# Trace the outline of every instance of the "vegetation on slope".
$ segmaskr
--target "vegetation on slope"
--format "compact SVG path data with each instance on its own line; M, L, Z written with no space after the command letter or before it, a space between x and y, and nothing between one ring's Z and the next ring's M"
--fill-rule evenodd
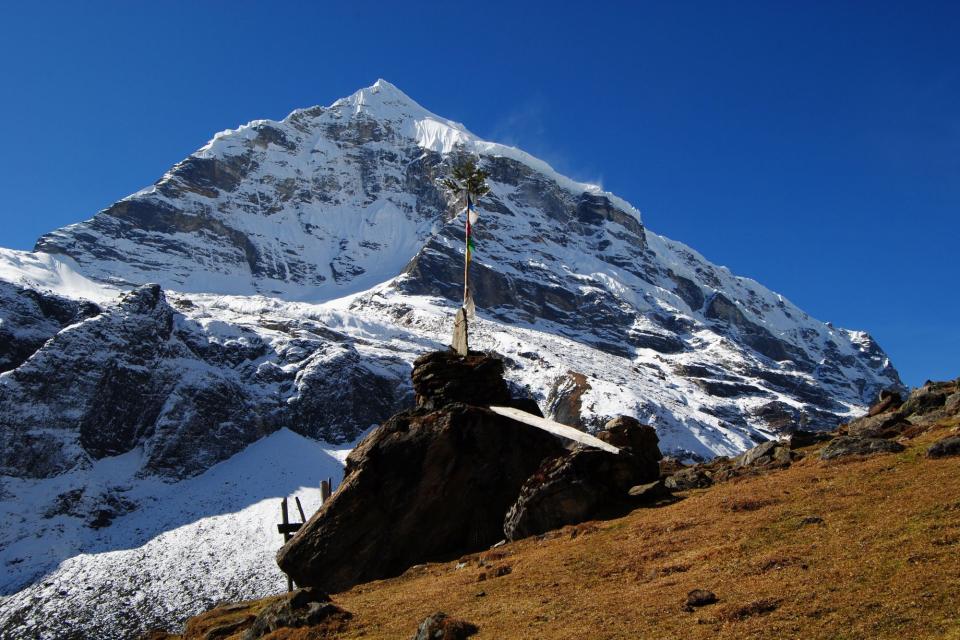
M927 458L929 444L960 431L955 415L910 438L900 438L907 448L901 453L823 461L815 454L822 444L801 451L806 455L786 469L735 478L706 489L683 492L681 500L667 506L636 510L624 518L569 527L446 563L416 566L398 578L364 584L333 597L336 604L354 615L346 624L278 630L265 638L411 638L421 620L438 610L478 625L481 638L804 638L837 640L863 638L960 638L960 457ZM274 600L270 599L215 609L188 622L184 638L240 638L257 612ZM694 608L687 606L688 593L698 588L716 593L717 603Z

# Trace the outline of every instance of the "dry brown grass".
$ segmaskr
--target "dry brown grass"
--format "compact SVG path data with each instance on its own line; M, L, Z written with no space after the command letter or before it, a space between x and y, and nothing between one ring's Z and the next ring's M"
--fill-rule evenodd
M355 616L343 638L410 638L420 620L438 610L480 626L479 639L649 638L653 639L750 638L854 639L867 638L960 638L960 459L926 460L925 446L945 433L939 429L918 438L901 454L823 463L810 456L785 470L743 478L687 494L685 499L665 507L638 510L621 519L566 528L543 539L529 539L470 557L466 567L456 569L457 562L419 566L394 579L364 584L333 598ZM688 612L684 609L687 593L697 587L715 592L720 602ZM501 567L510 567L510 572L495 578Z

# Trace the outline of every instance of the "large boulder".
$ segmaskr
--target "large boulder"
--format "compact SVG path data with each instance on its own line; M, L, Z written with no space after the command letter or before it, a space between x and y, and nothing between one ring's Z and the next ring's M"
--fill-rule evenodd
M508 539L514 540L590 519L620 516L634 506L641 493L629 494L631 488L657 481L660 475L659 462L662 456L658 447L658 439L653 428L639 423L634 418L620 417L608 422L604 431L598 434L599 438L621 448L620 453L614 454L602 450L579 446L563 456L547 460L524 484L516 501L507 513L504 523L504 533Z
M895 390L882 390L879 394L878 401L869 408L867 416L874 416L900 407L903 402L900 393Z
M490 359L480 355L461 359L445 354L441 357L420 359L413 374L420 407L397 414L375 430L348 456L343 483L335 494L278 553L279 566L301 586L310 586L337 593L361 582L395 576L417 563L445 560L490 546L502 538L503 517L524 483L544 459L562 454L562 443L552 435L498 415L483 407L448 400L468 398L466 381L470 367L482 373L502 370ZM457 378L444 383L444 372L428 378L420 367L444 362ZM482 386L481 401L502 400L490 382Z
M898 437L910 425L899 412L892 411L884 413L864 416L851 421L845 428L847 435L855 437L888 438Z

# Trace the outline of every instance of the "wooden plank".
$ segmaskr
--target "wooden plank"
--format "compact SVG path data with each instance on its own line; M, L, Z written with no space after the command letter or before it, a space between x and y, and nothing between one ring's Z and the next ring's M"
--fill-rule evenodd
M301 518L301 522L304 523L306 522L305 514L298 496L295 496L295 499L298 510Z
M454 324L453 340L452 347L459 355L464 356L469 355L468 337L468 323L465 310L461 307L458 311L455 317Z
M330 480L321 480L321 504L325 504L329 498L331 494Z
M544 430L554 435L575 441L579 443L606 451L615 454L620 453L618 448L578 429L536 416L511 407L490 406L490 410L496 413L530 426Z
M278 533L284 534L285 540L289 540L292 535L301 529L304 523L282 523L277 525Z
M291 538L293 533L288 530L291 523L289 523L287 498L285 496L281 501L281 509L282 523L278 525L279 534L280 532L283 536L285 545ZM292 579L288 574L287 581L288 592L293 592L293 583Z

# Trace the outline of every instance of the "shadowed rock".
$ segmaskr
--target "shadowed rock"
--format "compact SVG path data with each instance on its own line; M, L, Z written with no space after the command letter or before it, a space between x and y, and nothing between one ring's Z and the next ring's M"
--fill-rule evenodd
M927 456L931 458L939 458L953 456L960 456L960 436L954 435L941 439L930 446L927 451Z
M502 405L511 403L511 395L503 378L503 361L474 352L463 358L453 351L436 351L415 359L412 377L417 407L432 409L459 402L477 406Z
M518 498L508 512L504 524L506 539L514 540L590 519L616 517L630 510L638 500L651 498L645 491L635 496L628 495L632 487L658 481L660 453L656 434L652 427L642 425L633 418L622 416L607 422L607 429L598 433L598 438L622 448L619 454L579 446L564 456L548 460L525 482Z
M882 453L897 453L903 451L905 447L895 441L877 438L840 436L836 438L821 451L820 457L824 460L828 460L851 455L870 455Z
M467 374L471 369L488 381L480 386L491 392L479 400L502 399L493 382L502 366L482 355L459 359L455 355L435 354L420 359L413 374L420 407L396 415L372 432L348 457L344 480L337 492L278 554L278 565L300 585L337 592L361 582L394 576L419 563L447 559L489 546L502 538L503 517L524 482L546 458L563 453L561 442L550 434L500 416L484 408L458 402L443 404L452 398L464 398ZM446 383L439 371L453 372ZM427 366L437 375L426 375Z

